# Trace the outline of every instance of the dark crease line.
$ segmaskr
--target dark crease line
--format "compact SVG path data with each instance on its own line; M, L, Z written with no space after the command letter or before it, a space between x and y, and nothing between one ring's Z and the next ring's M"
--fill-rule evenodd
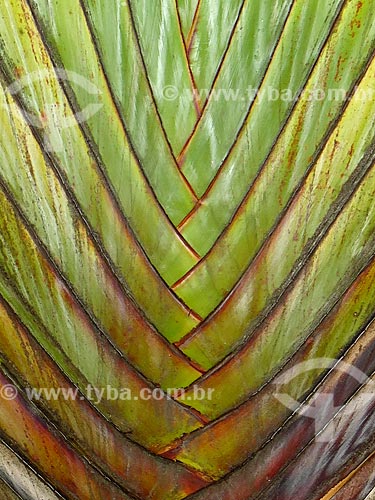
M195 200L197 200L198 196L190 183L179 167L177 159L174 153L163 123L150 80L148 75L147 68L143 54L140 41L136 27L136 25L132 7L131 6L131 0L126 0L128 6L129 16L131 23L133 34L136 41L135 47L139 55L141 62L145 78L147 82L154 107L158 120L160 126L163 131L164 138L171 156L175 165L175 169L178 173L181 179ZM81 3L84 0L80 0Z
M175 231L175 226L171 221L166 211L159 201L149 181L142 164L136 152L136 149L131 138L130 133L127 128L124 117L122 115L119 104L106 71L98 41L94 33L95 31L88 12L85 6L85 0L79 0L81 9L85 18L86 23L93 46L105 80L110 95L128 142L131 153L148 187L155 202L166 218L167 224L171 226L175 233L188 248L195 252L182 235ZM155 103L155 98L148 77L145 64L138 45L136 48L142 62L144 73L151 96L153 100L155 110L158 122L163 131L165 142L181 179L191 193L194 199L198 199L192 187L177 165L171 146L168 141L168 138ZM138 42L137 37L132 26L134 37Z
M320 431L319 434L323 432L325 428L329 426L336 418L341 412L346 410L346 408L364 388L365 384L361 384L359 388L351 395L346 402L344 407L339 408L335 414L325 425ZM285 468L278 472L276 477L279 478L279 474L282 474L297 462L301 455L303 455L310 446L314 443L315 435L299 452L293 459L286 464ZM255 500L259 499L260 494L268 491L275 485L271 484L266 486L254 499ZM352 454L357 454L359 447L367 445L364 443L359 443L356 449ZM375 376L375 371L374 371L367 377L371 379ZM337 479L337 471L335 476L330 478L330 480ZM350 459L350 457L343 467L347 466ZM375 405L374 401L371 405ZM315 390L313 394L317 393ZM375 449L375 442L373 445ZM372 453L375 451L373 449Z
M61 439L65 444L69 451L71 451L90 469L92 469L98 479L107 483L108 487L114 485L120 492L124 493L134 500L142 500L141 498L128 491L116 481L116 479L111 477L82 452L79 446L71 439L66 436L66 435L50 417L49 412L44 410L33 401L28 398L19 382L18 377L14 374L13 370L9 370L7 366L2 365L0 371L7 379L11 381L13 385L17 388L18 398L20 397L25 406L27 407L29 416L31 414L34 419L40 419L46 425L48 432L58 439ZM1 432L6 435L10 441L14 440L8 436L6 430L2 429ZM16 447L21 448L16 440L15 442ZM34 468L42 472L40 466ZM45 473L43 470L43 478Z
M286 300L288 294L293 288L295 282L312 259L320 245L324 242L325 238L339 217L343 209L348 206L360 187L363 180L372 169L375 156L375 139L366 152L357 167L344 185L339 195L330 207L326 215L309 241L305 246L300 257L296 260L292 270L279 288L274 292L265 308L257 317L253 324L245 335L235 345L234 350L226 356L212 368L206 372L204 376L200 378L200 382L208 379L219 371L232 361L238 354L245 351L256 334L265 324L270 315L274 314L276 309Z
M174 5L175 5L176 15L178 23L180 38L184 49L184 53L189 74L191 81L193 91L193 95L194 103L197 115L197 118L199 118L201 114L200 104L198 100L198 91L195 79L192 71L188 54L187 49L183 35L182 25L179 10L177 3L178 0L175 0Z
M186 278L190 276L193 272L196 267L194 266L186 273L180 278L172 284L170 288L173 290L174 290L186 280ZM181 338L179 342L181 342L182 339Z
M358 500L371 500L370 494L375 486L375 475L370 480L368 479L369 475L364 480L363 472L368 469L369 464L370 465L374 466L375 450L373 450L372 453L363 460L363 462L356 467L338 484L338 489L334 493L330 500L335 500L342 498L342 494L348 494L348 487L350 492L360 488ZM363 498L365 494L367 498ZM334 485L331 489L336 487Z
M191 47L194 36L196 29L197 24L199 15L201 8L202 0L198 0L190 28L185 41L185 45L187 52L188 58L189 60L189 56L191 49Z
M339 467L334 476L328 477L313 490L313 493L319 493L319 497L323 500L328 495L329 500L335 500L340 492L350 484L352 480L357 478L361 471L371 459L375 458L375 433L370 438L370 444L358 443L356 451L351 454L347 454L347 461ZM364 500L370 500L372 498L366 495L366 499L363 496L355 498L351 496L350 498L354 500L358 500L361 498ZM337 412L332 420L327 423L327 426L331 424L338 417L340 412ZM304 454L307 448L314 445L314 441L312 439L303 451ZM265 491L269 491L273 485L273 483L262 490L262 494ZM330 491L337 487L339 488L330 496ZM348 401L349 404L352 400L359 392L359 391ZM254 500L259 499L259 495L251 499ZM375 483L375 478L373 478L373 484ZM363 449L367 445L367 450ZM318 496L314 498L318 500ZM363 494L363 487L361 492ZM345 413L345 408L343 410Z
M201 260L201 256L193 246L186 240L184 236L177 231L176 230L175 226L173 226L173 230L175 234L176 234L178 238L188 250L196 259ZM183 304L183 301L178 296L173 293L172 294L175 298L179 302ZM166 284L167 287L170 291L170 287ZM187 309L189 307L185 305ZM164 283L167 283L164 281L163 279Z
M182 235L175 231L175 227L165 209L160 202L146 174L141 161L138 156L134 145L122 114L118 100L115 95L104 64L102 55L97 38L95 37L93 25L90 19L89 13L85 5L85 0L79 0L81 9L84 15L86 23L94 49L104 77L110 95L128 142L129 148L136 163L156 204L164 215L167 223L173 230L176 235L189 250L198 255L195 251ZM181 179L191 193L194 199L198 199L191 185L186 178L180 171L177 166L175 158L160 116L152 89L147 73L146 68L140 48L136 48L141 59L144 70L144 73L153 102L154 107L159 124L163 132L164 139L175 165ZM135 28L132 26L134 37L139 42L135 32ZM131 15L130 5L129 5L129 11Z
M316 163L323 152L330 138L341 121L342 117L348 106L356 90L358 84L365 75L375 55L375 53L371 53L367 61L358 77L354 82L346 100L338 111L336 117L327 128L322 140L316 150L310 163L300 181L292 192L288 201L283 209L278 215L273 225L260 246L258 250L248 264L239 278L234 285L232 289L201 323L185 336L187 340L197 335L203 327L204 327L215 317L219 314L221 310L234 294L241 284L243 279L249 270L262 253L272 236L283 220L298 194L302 189L310 173L313 169ZM235 217L240 209L244 206L254 187L252 186L242 202L233 217ZM222 234L225 232L232 222L232 217ZM188 273L193 272L194 266ZM180 282L184 281L181 277Z
M113 355L112 349L128 369L143 383L152 388L158 387L153 381L140 371L138 367L134 366L128 358L117 346L98 323L96 317L87 309L69 281L62 273L56 265L54 261L25 216L21 210L6 186L5 187L0 177L0 186L5 196L11 204L18 219L22 224L35 245L41 257L53 276L58 278L66 287L76 307L75 316L77 313L77 309L81 311L85 317L92 329L104 343L103 348L107 350L108 354L112 359ZM175 400L176 405L185 409L188 414L197 418L196 412L191 412L186 406ZM37 314L38 323L41 323L41 320ZM20 300L24 303L27 300L23 298Z
M69 183L58 167L59 163L51 154L44 151L42 139L40 133L36 128L29 125L31 131L43 154L46 164L50 166L59 181L72 205L82 221L97 251L103 258L124 293L125 297L130 301L145 323L147 323L160 337L166 344L171 345L151 321L147 317L145 313L134 298L125 281L118 273L114 264L104 247L100 237L92 228L69 185ZM139 250L142 257L150 266L150 272L154 274L157 280L159 278L162 280L157 271L150 263L142 248L128 226L126 219L120 216L125 225L125 229L129 231L130 237L133 239L135 247ZM11 96L18 106L18 107L26 122L24 104L18 95ZM186 305L166 286L166 293L177 299L177 304L181 305L189 315L190 308ZM2 61L0 61L0 68L6 85L10 83L8 72L4 67ZM84 130L82 132L85 139Z
M0 443L8 449L17 459L29 472L31 474L37 478L37 479L46 489L51 491L57 498L63 499L62 495L56 490L52 483L40 473L36 469L33 465L26 460L20 453L13 449L12 445L7 442L5 438L5 433L3 429L0 429ZM10 484L5 479L4 475L1 475L3 482L9 486L11 490L15 492L17 496L23 500L30 500L30 498L28 497L21 496L21 494L16 492ZM7 436L9 442L14 441Z
M246 2L248 0L244 0L239 10L229 38L228 44L224 52L220 61L210 88L205 101L201 109L201 113L200 117L197 121L191 133L177 157L177 162L180 167L181 172L183 173L182 167L183 165L185 155L188 148L196 133L199 126L202 121L209 103L211 94L220 75L228 52L231 45ZM187 50L191 51L191 47ZM201 200L199 196L198 201Z
M199 119L196 123L191 133L183 147L177 157L178 164L182 166L185 154L188 147L194 137L199 126L205 115L206 110L209 102L210 102L210 96L220 75L229 50L232 44L233 39L236 32L237 27L241 18L245 5L249 0L242 0L242 3L231 31L229 38L228 43L224 51L221 59L213 79L211 86L201 110L201 115Z
M98 323L96 318L88 309L77 294L69 280L64 276L47 249L25 216L12 194L4 183L0 176L0 188L3 192L6 198L12 206L18 222L22 224L36 248L44 266L48 268L52 275L63 283L66 287L77 309L83 312L83 314L95 333L101 338L108 342L117 355L121 358L131 371L139 376L143 382L155 387L154 383L138 370L140 369L133 366L125 354L121 352L111 339ZM22 297L22 302L29 302ZM112 353L109 349L108 353Z
M274 430L264 442L241 463L214 483L206 486L200 490L188 496L187 498L192 499L199 496L201 492L222 483L226 482L233 475L246 467L259 452L268 446L269 443L272 443L275 438L292 424L296 414L292 412L275 431ZM319 378L318 382L305 394L304 398L299 401L301 407L313 397L324 384L327 381L331 379L331 375L333 374L338 363L343 360L357 344L367 330L375 320L375 312L370 317L358 331L359 332L350 343L345 346L341 355L336 359L337 363ZM279 472L283 472L291 462L290 459ZM264 487L255 498L251 497L252 500L256 500L264 490ZM328 425L330 421L325 424ZM308 446L309 442L305 447Z
M112 428L121 435L122 438L139 448L147 455L157 462L171 465L173 462L149 450L139 443L131 438L131 431L125 431L119 428L115 423L111 421L82 393L78 387L66 374L60 366L51 356L38 342L19 318L12 308L0 293L0 300L11 316L25 331L30 339L44 351L48 357L58 368L67 382L75 388L78 394L82 394L83 399L91 408L102 419ZM75 367L61 350L54 338L50 336L44 325L37 321L39 323L39 327L45 332L49 339L61 353L65 361L75 373L78 371L80 379L83 379L85 384L88 384L86 377ZM35 318L36 316L28 304L24 304L22 297L20 300L18 292L14 291L20 301L27 311ZM188 472L199 476L199 472L190 467L180 463L178 465L185 468Z
M258 100L254 99L250 104L250 106L237 133L234 141L221 163L213 178L210 182L205 192L200 199L200 203L195 205L189 214L183 220L177 228L182 229L185 224L193 217L195 213L199 211L200 206L209 195L230 158L232 154L235 150L246 131L247 121L255 104ZM298 104L299 100L297 98L287 112L284 120L281 124L279 131L276 135L273 143L250 185L243 199L235 210L230 220L219 235L210 249L204 257L204 259L212 252L213 248L217 242L222 236L235 218L238 211L244 203L247 197L267 163L267 162L294 112ZM314 70L319 62L321 54L328 42L343 8L346 0L341 0L341 3L337 10L322 46L306 76L305 80L300 87L299 95L306 86ZM265 81L275 54L282 40L282 36L288 22L292 10L295 3L293 3L284 24L280 37L271 56L270 61L262 78L258 88L261 89Z
M345 361L345 359L357 345L360 340L366 333L368 329L374 321L375 317L373 313L365 322L363 326L358 329L354 337L342 350L341 355L337 358L334 366L324 373L322 375L318 381L299 403L301 407L312 398L325 383L330 381L333 378L336 368L340 362ZM293 420L295 417L295 413L291 413L284 421L281 426L274 431L255 453L262 450L278 436L282 432L293 424ZM245 466L251 461L255 454L253 454L246 459L244 463L237 467L233 472ZM295 457L291 458L293 459L287 461L283 468L278 471L276 477L286 469L287 469ZM327 421L321 431L334 419L337 413ZM305 447L309 447L310 440L300 451L300 453L304 451ZM345 405L347 404L356 392L347 398ZM258 498L265 488L262 488L254 499ZM360 384L358 391L363 388L364 384ZM367 377L371 379L371 374ZM356 359L360 358L360 354ZM375 371L371 373L375 375Z
M198 365L173 345L162 335L158 331L150 321L146 318L144 314L118 277L112 266L110 258L90 231L90 227L84 216L80 213L80 209L75 203L74 195L70 193L70 188L66 187L65 182L59 174L48 157L46 156L36 131L29 127L37 142L43 155L47 165L51 166L52 170L67 196L68 202L72 208L76 210L81 217L82 222L87 234L88 239L92 242L98 257L107 267L122 291L125 302L139 314L140 318L162 344L166 348L166 352L171 352L179 359L194 368ZM39 243L35 245L40 248L42 247L48 257L48 261L52 263L54 269L68 288L74 295L80 303L80 307L84 309L91 319L118 353L121 353L121 357L127 360L127 356L106 333L102 327L98 326L100 322L94 313L79 296L71 282L66 278L64 273L59 268L54 259L39 237L34 227L23 213L8 187L8 186L0 174L0 184L6 196L11 203L23 217L25 227L31 235L31 230L34 236L31 236L33 240L37 239ZM19 109L23 115L23 109L21 105ZM15 100L19 106L17 99ZM202 367L199 371L202 371Z
M130 432L126 432L122 430L113 422L108 419L79 388L73 380L66 374L64 370L59 364L37 340L12 307L0 292L0 302L6 310L12 322L17 324L24 332L30 342L48 358L68 384L74 388L82 397L79 401L83 401L93 412L111 428L113 433L118 433L124 441L129 442L131 446L134 446L153 459L160 464L164 463L170 466L174 463L152 452L139 443L133 440ZM81 378L88 382L85 376L74 366L66 355L61 349L58 343L49 333L45 326L36 320L40 327L45 333L49 340L62 355L67 365L75 372L79 372ZM18 292L14 291L17 296L24 306L26 310L36 318L36 316L28 305L24 303L22 298L20 298ZM189 472L196 473L193 469L188 469Z
M106 187L110 197L120 217L128 231L136 247L140 249L143 257L148 264L154 274L165 287L168 294L172 295L176 302L184 307L188 311L189 309L169 287L149 258L142 244L138 239L121 208L113 187L105 172L105 166L100 154L88 128L84 122L78 124L86 143L91 151L95 160L95 169ZM100 52L96 42L90 21L83 4L83 0L79 0L81 9L84 15L89 33L108 89L108 91L128 142L130 151L149 190L152 198L166 219L166 223L174 232L178 239L198 258L200 257L195 250L176 230L164 209L158 200L147 178L134 148L114 94L102 61ZM29 3L30 0L26 0L41 40L51 61L54 68L56 68L55 61L60 59L51 48L38 21L38 17ZM80 109L74 98L74 93L66 81L64 82L58 79L59 84L73 112L77 112ZM138 303L135 304L138 310L143 313L145 320L149 322L144 311L143 312ZM114 270L116 266L112 266ZM152 326L158 331L154 325Z
M177 226L177 230L181 232L183 229L183 228L185 225L198 209L203 203L205 199L205 193L195 204L193 208L190 211L181 221Z
M324 309L322 317L317 319L311 329L304 341L286 358L275 373L246 399L235 407L232 408L213 420L204 428L193 431L186 439L186 441L190 441L190 436L192 435L204 433L210 428L215 426L215 424L226 420L226 418L239 410L272 383L283 371L287 364L293 360L293 357L297 356L307 340L314 336L315 332L334 311L342 299L360 277L370 266L374 264L374 252L370 256L368 261L363 264L358 273L351 273L356 275L349 284L342 295L340 297L337 293Z
M103 163L99 154L97 153L94 141L91 139L89 131L84 129L84 124L78 124L86 143L92 152L96 163L96 170L98 173L99 178L103 180L103 185L106 186L111 200L125 226L132 238L136 247L139 248L143 257L147 261L154 272L165 285L167 289L168 287L157 271L149 260L147 255L135 235L122 211L112 187L103 170ZM36 16L31 6L29 5L30 10L34 20L35 25L37 29L42 42L51 60L52 64L57 57L53 52L44 36L44 33L39 24ZM68 94L68 90L61 80L58 80L61 87L73 112L78 110L79 108L77 104L72 102L73 100L73 96ZM21 98L18 102L17 96L13 95L13 99L17 101L17 104L21 103L19 107L23 113L23 109ZM121 277L117 277L120 284L124 288ZM74 195L69 191L69 198L75 199ZM81 217L85 220L83 211L81 210ZM114 273L115 266L112 263L111 268ZM102 245L99 252L104 253ZM91 229L90 234L94 233ZM31 0L25 0L27 3ZM7 72L3 70L5 75ZM74 205L78 207L78 203ZM140 306L135 303L138 308ZM56 161L57 165L60 162ZM128 289L128 295L130 292Z
M350 273L350 280L349 284L344 284L345 289L342 294L335 293L331 296L324 306L319 310L315 320L312 325L305 333L304 339L301 339L295 350L283 360L275 373L260 386L248 395L246 399L213 419L204 427L193 431L182 441L186 441L190 442L196 435L202 435L219 423L225 420L243 407L272 383L282 372L287 365L301 350L307 340L314 336L316 331L330 315L334 313L337 306L350 289L360 277L374 262L375 253L374 246L375 241L374 239L366 246L370 246L371 252L364 250L361 254L361 260L353 272ZM200 381L206 377L203 376Z
M29 500L25 497L21 496L21 493L18 493L14 488L7 480L4 473L2 472L0 472L0 483L13 494L15 498L23 500ZM0 442L5 446L5 444L0 438Z

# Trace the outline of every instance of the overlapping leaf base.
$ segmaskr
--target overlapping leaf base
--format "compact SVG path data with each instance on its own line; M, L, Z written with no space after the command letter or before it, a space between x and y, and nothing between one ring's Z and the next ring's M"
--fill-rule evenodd
M127 499L267 500L364 499L374 487L375 417L372 379L375 375L375 125L375 0L22 0L2 0L0 15L0 385L0 499ZM155 389L186 389L167 398L89 398L87 387L128 389L133 396ZM319 419L312 419L283 403L275 394L284 394L306 406L315 406L318 394L334 394L336 398L319 409ZM76 398L28 398L29 388L62 388ZM319 363L302 372L298 369L316 359L337 359L336 366Z

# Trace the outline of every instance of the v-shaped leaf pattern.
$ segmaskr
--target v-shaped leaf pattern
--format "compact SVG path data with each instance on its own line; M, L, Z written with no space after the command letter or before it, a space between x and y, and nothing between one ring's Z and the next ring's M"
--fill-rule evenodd
M219 72L225 56L228 49L244 3L244 0L236 0L230 3L213 3L206 0L201 0L197 8L190 31L188 40L185 43L187 55L194 81L196 90L196 96L202 109L206 104L215 79Z
M201 0L176 0L176 3L178 11L178 15L180 20L181 30L184 41L186 47L189 47L189 43L195 30L195 26L199 11Z
M374 361L375 155L375 45L374 0L190 0L123 0L4 0L0 14L0 360L0 394L11 384L19 393L0 407L0 446L23 477L34 476L35 488L50 498L113 499L248 499L295 498L303 470L321 453L324 470L304 483L297 500L320 499L333 484L333 476L344 478L348 468L359 467L375 451L372 399L353 420L327 406L318 427L274 398L276 380L314 358L337 358L339 369L321 367L282 384L282 390L301 404L313 404L320 390L337 392L340 404L355 408L362 402L375 371ZM329 448L323 449L316 437L336 427L348 437L331 441L336 454L328 474ZM31 387L63 388L78 397L62 400L41 396L29 399ZM87 387L127 389L135 398L88 397ZM0 474L0 493L12 499L26 496L6 472ZM343 369L349 363L371 378L353 381ZM160 397L140 398L141 391L155 392ZM355 425L363 427L363 437L358 437Z
M141 52L144 59L147 73L160 115L175 156L181 150L189 135L198 117L198 112L191 97L194 86L189 68L188 61L185 55L185 47L179 24L175 0L168 0L164 2L149 2L145 0L128 2ZM167 98L167 89L180 93L177 100ZM143 15L148 10L148 15Z

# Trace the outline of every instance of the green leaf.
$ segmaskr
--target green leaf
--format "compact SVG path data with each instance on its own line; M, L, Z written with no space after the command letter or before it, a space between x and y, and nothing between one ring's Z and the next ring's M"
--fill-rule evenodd
M0 16L0 446L0 498L26 498L191 500L291 500L364 499L375 483L372 471L375 453L374 412L375 194L375 47L374 0L190 0L112 0L3 0Z

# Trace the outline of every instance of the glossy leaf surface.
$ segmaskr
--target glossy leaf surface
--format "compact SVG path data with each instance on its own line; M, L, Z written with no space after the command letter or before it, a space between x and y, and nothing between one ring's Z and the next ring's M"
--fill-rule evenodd
M118 1L90 0L3 0L0 13L0 493L1 499L66 499L236 500L364 500L374 486L375 274L375 39L375 0L213 0Z

